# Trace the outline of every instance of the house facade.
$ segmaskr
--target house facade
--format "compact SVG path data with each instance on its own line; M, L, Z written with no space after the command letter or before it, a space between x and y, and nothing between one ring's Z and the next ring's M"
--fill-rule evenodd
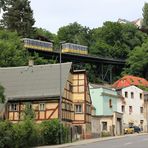
M14 123L21 121L24 117L24 111L27 106L33 110L35 114L35 119L37 123L39 123L45 120L60 119L62 116L62 123L71 128L76 127L78 133L79 128L82 131L77 134L82 138L86 138L91 134L90 123L90 119L91 113L88 111L91 106L91 100L89 96L87 76L85 71L71 71L71 63L61 63L61 77L60 74L60 64L35 65L29 66L20 67L4 68L0 68L0 84L5 88L6 104L4 105L5 109L5 118L9 120ZM60 88L62 95L62 103L60 103ZM61 78L61 89L60 86L60 76Z
M91 136L91 104L92 104L89 91L89 87L87 77L85 70L76 70L78 71L73 71L72 76L73 96L73 102L75 111L74 116L73 125L77 128L79 132L78 132L82 137L84 132L85 131L85 137L83 138L90 138Z
M90 85L90 92L93 106L96 108L96 115L93 116L92 121L92 132L95 133L95 131L101 130L100 131L100 133L104 131L106 131L110 133L112 135L121 135L122 133L122 113L119 109L119 105L120 107L123 103L124 105L124 98L119 95L118 95L116 91L110 88L100 87L96 85ZM95 121L98 120L100 125L97 127L101 129L95 129L94 126L95 126L93 122L97 122ZM93 119L94 117L94 121Z
M133 125L141 127L143 129L144 129L146 122L145 123L144 112L144 97L143 90L142 90L135 86L127 86L129 87L122 88L120 91L121 95L125 98L125 105L122 105L120 109L121 112L123 112L123 123L124 127L127 127Z

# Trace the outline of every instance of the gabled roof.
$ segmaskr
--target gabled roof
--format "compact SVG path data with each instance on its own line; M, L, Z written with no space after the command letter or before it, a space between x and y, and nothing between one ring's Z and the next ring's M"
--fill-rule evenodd
M148 81L146 79L134 76L130 75L127 75L123 77L115 82L112 86L113 87L117 89L130 86L132 85L139 86L143 86L148 87Z
M0 83L5 89L5 93L6 99L10 99L9 100L18 98L19 99L24 98L24 99L37 97L38 98L49 97L60 96L60 64L48 64L46 65L38 65L30 66L18 67L4 68L0 68ZM71 63L63 63L61 64L62 74L61 78L62 86L62 94L64 90L64 87L68 78L71 67Z

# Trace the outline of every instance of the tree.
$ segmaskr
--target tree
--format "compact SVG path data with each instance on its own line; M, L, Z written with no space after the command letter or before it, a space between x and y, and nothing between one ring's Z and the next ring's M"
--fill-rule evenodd
M0 103L4 103L5 101L4 88L4 87L0 85Z
M143 8L143 27L146 29L148 29L148 3L145 3L145 4Z
M84 45L89 46L90 38L90 29L88 27L84 27L77 23L77 22L73 22L75 23L72 23L66 26L61 27L58 32L57 37L58 35L58 40L61 41L65 41L71 43L80 44Z
M136 47L135 48L129 55L129 58L127 60L126 65L127 63L127 67L124 72L125 73L132 74L137 76L146 77L144 78L148 79L148 47L147 49L148 45L148 41L144 43L143 43L141 47L140 46Z
M6 28L11 31L17 31L17 33L23 37L31 37L34 32L34 30L33 26L35 22L34 18L33 17L33 11L31 9L30 5L30 1L26 0L5 0L5 9L2 17L1 24L4 28Z
M146 34L138 30L134 25L130 24L122 24L115 22L105 22L103 26L104 27L93 29L92 38L92 43L90 47L90 53L99 55L104 56L116 58L120 58L125 59L130 52L134 48L137 46L140 46L144 41L146 37Z
M36 32L34 38L37 38L39 36L43 36L47 38L49 40L54 40L54 39L56 35L51 33L51 32L45 29L41 28L35 28Z
M29 56L27 52L27 50L25 50L21 41L20 37L18 37L17 33L13 32L11 32L4 30L0 30L0 60L1 58L0 63L0 67L4 67L19 66L26 65L28 62Z

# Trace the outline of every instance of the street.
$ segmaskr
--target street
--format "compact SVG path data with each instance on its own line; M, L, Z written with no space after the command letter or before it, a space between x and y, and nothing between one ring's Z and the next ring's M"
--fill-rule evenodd
M74 146L70 146L70 148L148 148L148 135L143 135L139 136L134 136L124 137L122 138L109 140L105 141L101 141L93 143L86 144Z

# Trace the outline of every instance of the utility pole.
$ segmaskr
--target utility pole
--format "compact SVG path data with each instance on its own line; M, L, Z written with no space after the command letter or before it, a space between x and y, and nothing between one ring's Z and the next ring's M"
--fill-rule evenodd
M66 41L62 41L61 43L60 41L60 55L59 59L60 63L60 96L59 109L59 113L60 127L60 138L59 143L62 144L62 64L61 66L62 58L62 46L65 42Z

